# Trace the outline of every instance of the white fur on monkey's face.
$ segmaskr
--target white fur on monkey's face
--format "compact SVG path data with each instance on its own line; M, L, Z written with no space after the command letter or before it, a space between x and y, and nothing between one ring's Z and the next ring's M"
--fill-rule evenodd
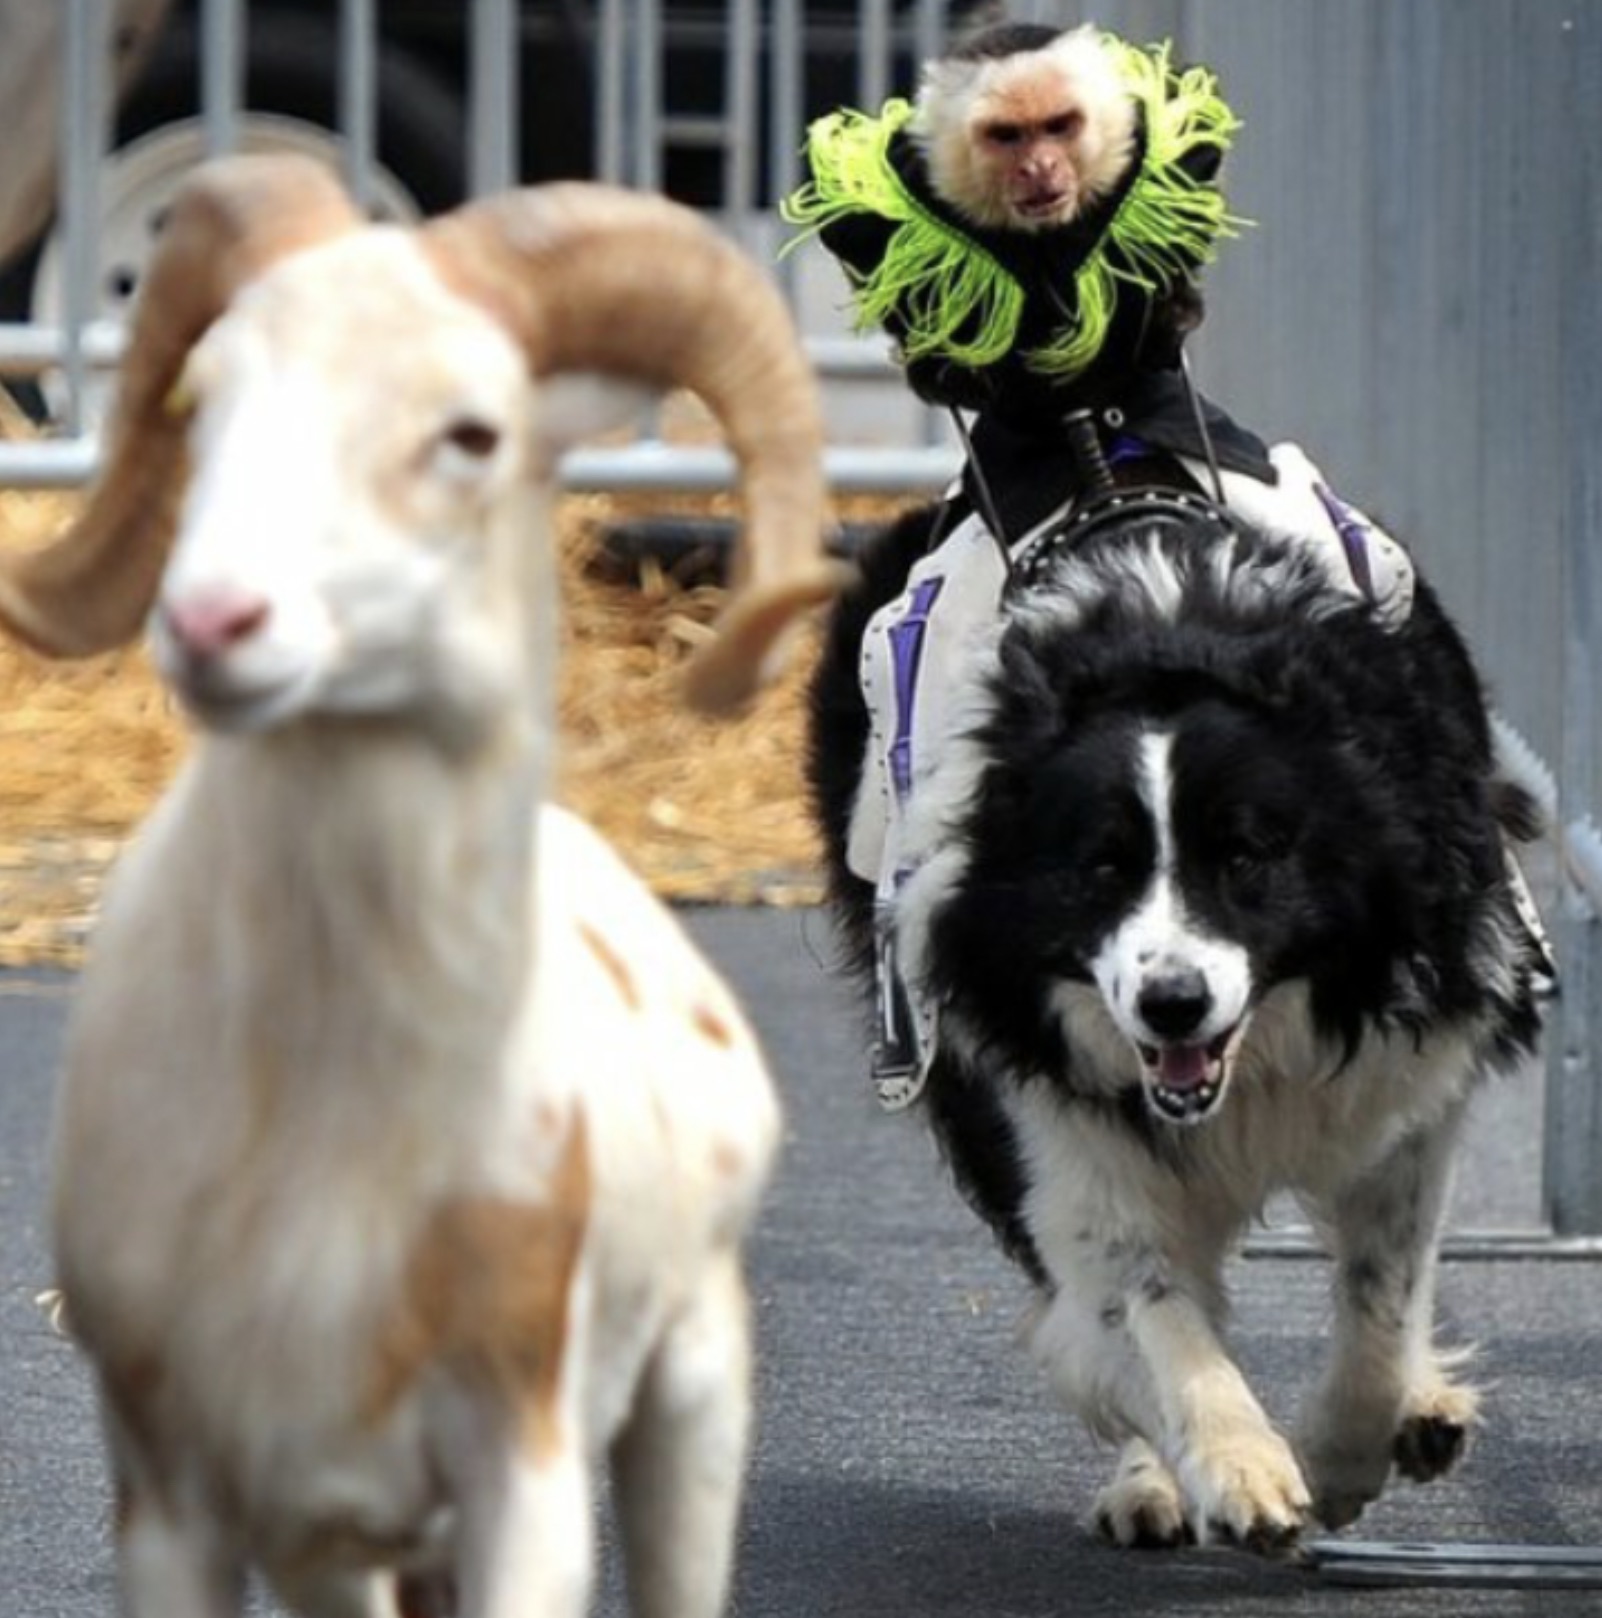
M1115 187L1134 154L1135 108L1095 30L1087 26L1066 32L1042 48L989 59L944 58L927 66L910 129L924 153L936 195L982 228L1039 231L1064 226Z

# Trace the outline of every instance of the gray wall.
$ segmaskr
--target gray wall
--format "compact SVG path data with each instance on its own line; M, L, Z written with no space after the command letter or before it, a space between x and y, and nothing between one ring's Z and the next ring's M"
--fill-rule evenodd
M1569 783L1602 806L1590 680L1569 682L1571 711L1585 684L1586 711L1564 713L1564 627L1595 640L1602 622L1593 600L1583 625L1568 615L1581 550L1566 558L1581 512L1584 454L1599 442L1595 364L1602 360L1598 188L1602 4L1588 0L1109 0L1044 9L1048 18L1090 18L1135 39L1173 37L1181 56L1213 65L1244 127L1227 169L1231 202L1256 225L1224 249L1210 277L1210 317L1195 351L1204 388L1264 436L1300 439L1342 492L1396 529L1469 631L1503 712L1556 768L1588 752L1594 757ZM1596 543L1598 504L1591 478L1588 545Z

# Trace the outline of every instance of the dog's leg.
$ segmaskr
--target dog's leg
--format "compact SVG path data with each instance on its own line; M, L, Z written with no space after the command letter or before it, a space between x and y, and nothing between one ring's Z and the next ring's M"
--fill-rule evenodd
M1445 1473L1463 1454L1477 1417L1478 1395L1471 1387L1453 1383L1432 1339L1437 1248L1462 1113L1461 1106L1442 1122L1401 1141L1380 1165L1319 1210L1331 1234L1335 1263L1335 1334L1330 1364L1304 1424L1301 1448L1314 1487L1318 1517L1331 1528L1350 1524L1381 1491L1394 1463L1407 1477L1423 1482Z
M1136 1438L1125 1444L1114 1479L1097 1495L1093 1513L1096 1527L1103 1536L1116 1545L1161 1549L1181 1545L1192 1537L1179 1487L1156 1451L1144 1439Z
M1097 1504L1099 1512L1111 1505L1123 1512L1126 1531L1162 1494L1161 1475L1147 1468L1137 1490L1134 1469L1155 1451L1179 1491L1190 1527L1200 1540L1217 1535L1257 1550L1273 1551L1293 1541L1308 1514L1310 1499L1292 1448L1274 1428L1228 1355L1213 1324L1217 1286L1181 1284L1156 1250L1119 1241L1103 1244L1101 1261L1077 1264L1066 1274L1035 1328L1034 1343L1061 1396L1099 1432L1147 1441L1150 1451L1128 1450L1119 1475Z

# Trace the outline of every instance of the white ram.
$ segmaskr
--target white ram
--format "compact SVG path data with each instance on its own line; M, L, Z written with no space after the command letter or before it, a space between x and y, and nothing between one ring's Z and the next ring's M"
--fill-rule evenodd
M76 1002L58 1122L54 1240L68 1317L97 1374L114 1473L122 1609L133 1618L217 1618L236 1611L248 1568L311 1618L456 1610L489 1618L579 1614L591 1588L593 1467L610 1451L633 1607L656 1618L714 1615L725 1598L749 1417L748 1335L740 1250L777 1144L778 1108L762 1059L732 997L667 915L586 827L547 805L556 616L550 477L560 448L648 386L688 385L709 401L741 460L750 536L725 629L693 670L692 688L711 706L740 699L797 610L826 592L815 390L780 301L760 271L686 209L598 186L551 186L470 205L417 231L365 226L332 176L298 159L232 159L201 171L172 212L137 313L104 475L76 528L44 551L0 558L0 621L44 651L76 656L127 641L148 619L157 663L202 730L194 755L116 872Z

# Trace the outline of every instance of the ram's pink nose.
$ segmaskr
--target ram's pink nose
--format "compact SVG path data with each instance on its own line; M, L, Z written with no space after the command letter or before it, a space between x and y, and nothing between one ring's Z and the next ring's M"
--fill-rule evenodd
M218 656L257 633L266 623L272 610L266 597L249 591L222 587L191 591L162 603L163 623L176 644L191 658L204 659Z

